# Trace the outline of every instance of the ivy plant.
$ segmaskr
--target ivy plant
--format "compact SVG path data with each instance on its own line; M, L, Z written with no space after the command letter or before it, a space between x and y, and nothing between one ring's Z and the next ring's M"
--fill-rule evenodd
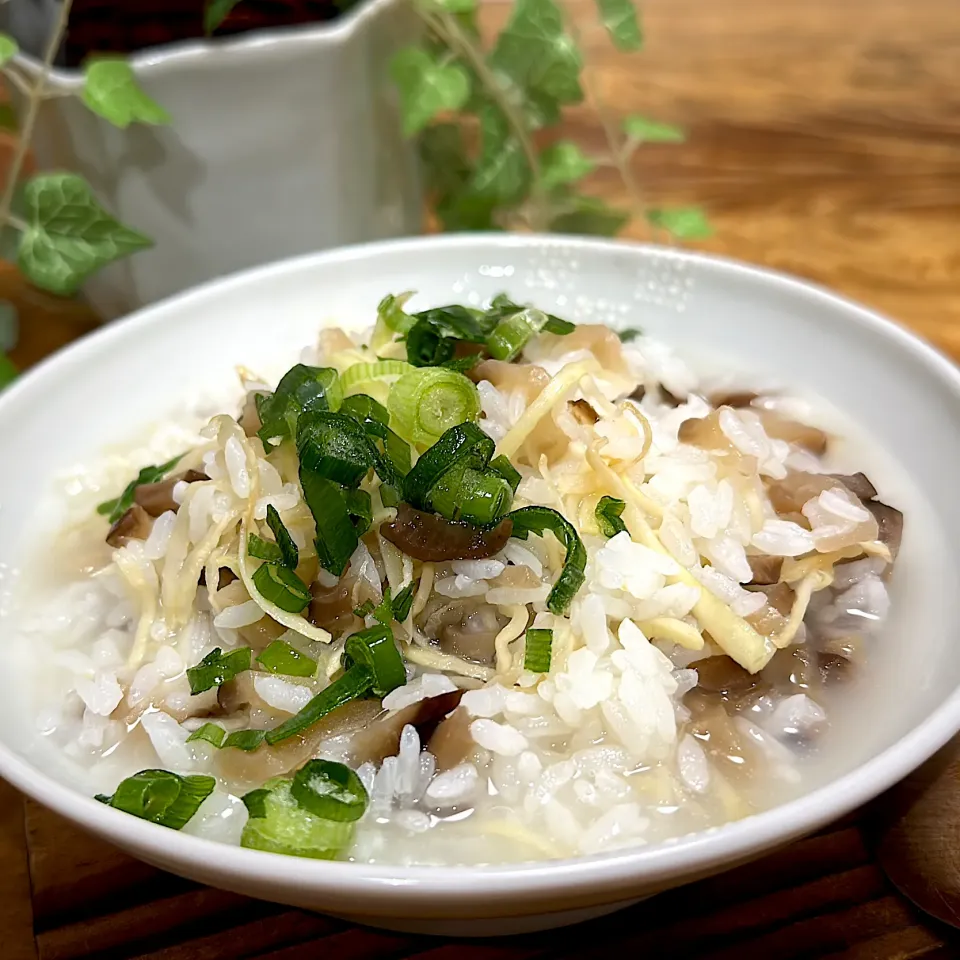
M19 47L13 37L0 33L0 69L8 83L21 93L23 106L19 127L20 135L0 201L0 224L4 231L4 253L15 259L24 276L39 288L61 296L72 296L89 276L109 263L153 245L149 238L119 222L99 204L89 184L79 175L67 172L40 173L24 180L22 175L40 105L52 92L49 88L49 73L65 34L73 0L64 0L45 52L41 69L31 77L14 62ZM84 66L84 83L77 95L91 111L122 129L133 123L169 124L170 116L138 86L132 68L122 57L91 58ZM16 370L6 353L16 341L9 333L12 324L7 319L3 328L9 332L0 339L0 389L15 376ZM0 320L13 309L6 303Z
M515 0L506 27L489 43L484 43L477 25L477 0L408 0L426 28L421 42L397 52L389 67L397 90L405 135L417 138L430 203L441 226L450 230L528 229L607 235L617 234L635 214L642 217L652 229L683 240L709 236L710 228L704 213L696 207L666 208L646 205L630 166L634 152L645 144L683 142L684 134L680 127L642 116L610 117L589 81L575 23L558 0ZM598 18L615 49L631 54L643 49L644 35L633 0L595 0ZM565 108L585 102L599 115L607 143L603 156L587 156L577 143L556 136ZM581 189L583 181L600 166L614 167L623 179L633 203L630 212L616 209ZM205 23L210 34L242 0L206 0Z

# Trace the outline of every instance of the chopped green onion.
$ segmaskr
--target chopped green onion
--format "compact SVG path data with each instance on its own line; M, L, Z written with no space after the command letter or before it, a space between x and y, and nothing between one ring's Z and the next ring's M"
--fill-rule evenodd
M392 424L398 433L407 440L421 446L432 444L451 426L478 419L481 407L477 387L462 374L442 368L431 367L412 371L399 379L390 390L388 404Z
M343 763L321 759L311 759L295 773L291 786L291 794L301 808L318 817L337 822L352 822L360 819L366 810L368 803L368 794L357 774Z
M187 742L202 740L208 742L218 749L235 748L248 752L255 750L262 744L266 731L259 729L238 730L229 734L219 725L208 722L196 730L187 738Z
M96 798L114 808L168 828L179 830L192 818L203 802L213 791L216 785L215 778L208 776L183 776L161 769L147 769L139 772L121 782L112 797L100 796Z
M245 730L240 730L230 733L226 738L223 744L223 748L236 748L248 752L254 751L263 743L266 733L264 729L249 729Z
M372 600L368 599L354 609L354 614L360 618L364 618L369 615L373 614L380 609Z
M262 538L255 534L248 535L248 545L247 550L248 556L275 563L280 563L282 559L282 554L279 545L276 543Z
M363 490L344 490L343 493L348 512L356 529L358 536L363 536L370 528L372 521L372 503L370 494Z
M406 674L402 658L396 645L392 631L388 625L381 625L365 629L348 637L345 643L344 652L354 664L361 664L369 670L373 677L372 692L381 698L394 689L406 683Z
M141 485L159 482L175 467L182 458L182 454L165 463L142 468L135 479L129 483L120 496L114 499L100 504L97 508L97 513L106 516L111 524L115 523L134 505L136 489Z
M250 818L263 818L267 816L266 799L271 791L264 788L258 788L242 796L241 799L247 809Z
M317 662L299 651L287 643L278 639L269 644L266 648L256 659L266 670L272 673L286 676L311 677L315 675L317 667Z
M197 664L186 671L192 695L196 695L233 679L240 673L250 669L251 661L251 648L240 648L224 655L220 647L216 647Z
M345 370L341 376L341 384L345 393L358 392L356 388L387 377L400 377L411 370L411 364L401 360L379 360L375 362L353 364Z
M277 778L267 782L263 788L254 792L247 809L253 808L241 835L241 843L243 847L287 855L319 859L333 859L352 842L355 830L355 822L336 821L315 816L299 804L293 796L291 780Z
M406 334L415 322L414 316L407 314L403 308L406 303L413 295L412 290L398 295L388 295L383 298L378 306L378 320L383 320L387 327L399 334Z
M218 748L222 748L227 735L226 729L212 722L207 722L188 736L187 742L198 741L202 740L207 742Z
M266 512L266 519L269 527L274 534L280 552L283 565L294 571L299 563L299 554L298 547L282 521L277 510L272 504L268 504Z
M534 673L548 673L551 665L553 633L552 629L530 628L525 632L524 669Z
M487 340L487 349L495 359L508 362L514 360L532 338L541 332L548 332L560 335L568 335L576 329L575 325L536 308L522 306L512 302L506 295L502 294L494 298L487 315L494 323L493 329Z
M253 581L258 592L267 600L286 612L298 613L308 606L312 598L309 588L293 571L284 566L271 563L264 563L254 572Z
M488 469L492 471L500 476L509 483L511 490L515 493L522 479L522 476L505 455L499 455L489 462Z
M338 484L301 467L299 473L305 501L316 523L316 534L315 545L320 565L335 576L341 576L359 542L359 534L351 519L343 488Z
M511 536L525 540L530 533L542 535L547 530L551 531L565 548L566 554L563 568L547 599L547 608L558 616L564 614L585 580L586 550L575 528L558 511L542 506L530 506L512 512L509 516L513 523Z
M495 442L473 423L466 422L450 427L419 459L404 481L404 498L417 509L429 509L429 498L433 489L446 472L458 466L468 467L481 471L485 470L495 449Z
M415 315L415 322L407 333L407 352L409 362L418 367L435 366L452 360L458 342L484 343L491 325L483 313L460 305L451 305L424 311Z
M445 369L449 369L461 373L467 373L483 359L483 354L478 352L459 358L455 358L445 361L442 365Z
M297 447L301 469L348 487L356 487L374 464L371 444L362 425L354 417L327 411L311 411L303 414L297 423L296 434Z
M262 426L258 434L268 450L271 442L296 437L298 418L306 411L323 410L338 411L343 398L343 392L337 372L334 368L320 368L297 364L284 375L273 394L258 395L256 403Z
M530 340L543 330L548 321L547 314L535 308L518 308L517 312L507 314L500 320L487 341L487 348L494 359L506 362L512 361L519 355Z
M376 421L386 426L389 422L389 413L383 405L373 398L365 394L355 394L345 398L339 412L353 417L362 423L367 420Z
M639 328L627 328L616 332L622 343L629 343L643 336L643 331Z
M266 732L266 742L271 745L281 742L306 730L325 716L342 705L364 696L372 689L375 680L372 673L364 664L355 663L339 678L314 697L295 715L277 727Z
M610 538L628 529L621 517L625 507L625 501L608 496L603 496L599 501L595 509L595 516L602 535Z
M512 491L509 483L499 474L492 472L481 472L462 465L458 465L444 473L431 490L429 496L429 507L448 520L469 522L481 526L494 524L509 511L512 501Z
M381 501L384 507L389 508L396 507L400 501L400 494L396 486L392 484L382 483L379 490Z
M415 589L415 584L412 582L406 586L402 588L392 600L392 606L393 618L402 624L408 617L413 604Z

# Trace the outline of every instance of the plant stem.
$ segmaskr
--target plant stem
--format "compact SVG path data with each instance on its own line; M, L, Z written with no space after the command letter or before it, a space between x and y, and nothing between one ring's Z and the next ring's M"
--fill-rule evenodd
M20 74L10 63L2 68L2 72L6 79L21 92L22 96L29 97L32 88L27 78Z
M529 222L532 229L538 230L546 228L546 214L540 201L542 192L539 160L526 123L505 94L501 81L492 72L480 52L463 32L454 17L443 11L431 11L416 0L413 4L415 10L428 26L453 50L469 63L485 87L488 94L502 114L520 146L530 169L533 212Z
M29 148L47 81L54 61L66 31L73 0L62 0L60 11L45 52L40 73L29 91L25 116L18 143L9 171L7 181L0 204L0 224L9 223L12 203Z
M580 77L586 101L597 115L604 133L611 159L629 193L635 216L642 222L646 222L647 209L638 183L630 164L631 151L627 149L626 138L621 134L615 119L610 116L592 82L589 67L585 64ZM567 11L563 9L564 19L570 34L580 51L586 50L580 33L573 18L567 15Z

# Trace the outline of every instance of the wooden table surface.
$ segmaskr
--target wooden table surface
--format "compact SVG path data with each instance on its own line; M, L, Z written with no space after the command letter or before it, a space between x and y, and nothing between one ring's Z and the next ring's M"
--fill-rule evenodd
M709 208L717 233L702 248L802 275L884 311L960 358L960 0L643 0L648 47L640 58L614 55L600 38L589 37L589 61L608 110L646 113L688 127L686 145L647 147L636 156L637 174L656 203L699 203ZM324 918L203 888L136 863L77 831L0 783L0 955L4 960L149 957L153 960L207 960L247 957L287 960L324 955L339 959L416 957L420 960L524 960L529 957L584 957L628 951L631 956L738 958L848 957L863 960L960 957L960 939L924 918L892 889L872 857L865 813L760 862L572 930L499 942L449 943L353 928ZM19 304L25 331L14 358L24 366L90 329L90 317L78 306L58 304L25 288L11 271L0 270L0 295ZM572 112L567 133L587 147L602 143L596 120L587 110ZM601 174L594 187L610 201L624 201L622 189L612 174ZM590 0L571 0L571 9L584 24L592 18ZM506 5L492 4L483 13L489 25L505 16Z

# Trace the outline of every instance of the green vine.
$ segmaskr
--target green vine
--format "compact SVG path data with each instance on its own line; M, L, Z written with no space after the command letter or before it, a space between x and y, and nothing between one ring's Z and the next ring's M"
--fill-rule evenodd
M515 0L507 25L486 45L476 23L477 0L408 0L425 27L422 41L395 54L389 71L396 86L404 133L417 141L430 205L439 224L446 230L529 230L614 235L634 216L678 239L701 238L711 233L705 215L696 207L667 208L647 205L630 164L636 149L647 143L681 143L685 136L680 128L641 116L616 117L601 101L585 68L576 26L556 0ZM14 38L0 32L0 73L21 98L19 140L0 199L0 221L6 253L33 284L56 295L73 296L88 277L108 264L152 245L149 238L117 221L97 201L89 184L76 173L45 173L21 179L40 107L45 99L66 95L49 87L50 71L66 32L73 0L63 0L39 70L29 74L14 60L19 49ZM84 65L84 85L75 95L94 113L122 129L133 123L170 124L169 114L139 88L131 67L123 57L91 57ZM643 47L643 34L633 0L595 0L599 19L615 49L633 54ZM606 138L606 154L588 157L575 142L555 135L565 108L586 102L597 115ZM617 169L631 199L631 211L620 210L581 190L582 182L601 165ZM15 338L16 317L0 302L0 388L16 374L6 353ZM241 0L206 0L203 22L211 35ZM338 0L342 10L357 0Z

